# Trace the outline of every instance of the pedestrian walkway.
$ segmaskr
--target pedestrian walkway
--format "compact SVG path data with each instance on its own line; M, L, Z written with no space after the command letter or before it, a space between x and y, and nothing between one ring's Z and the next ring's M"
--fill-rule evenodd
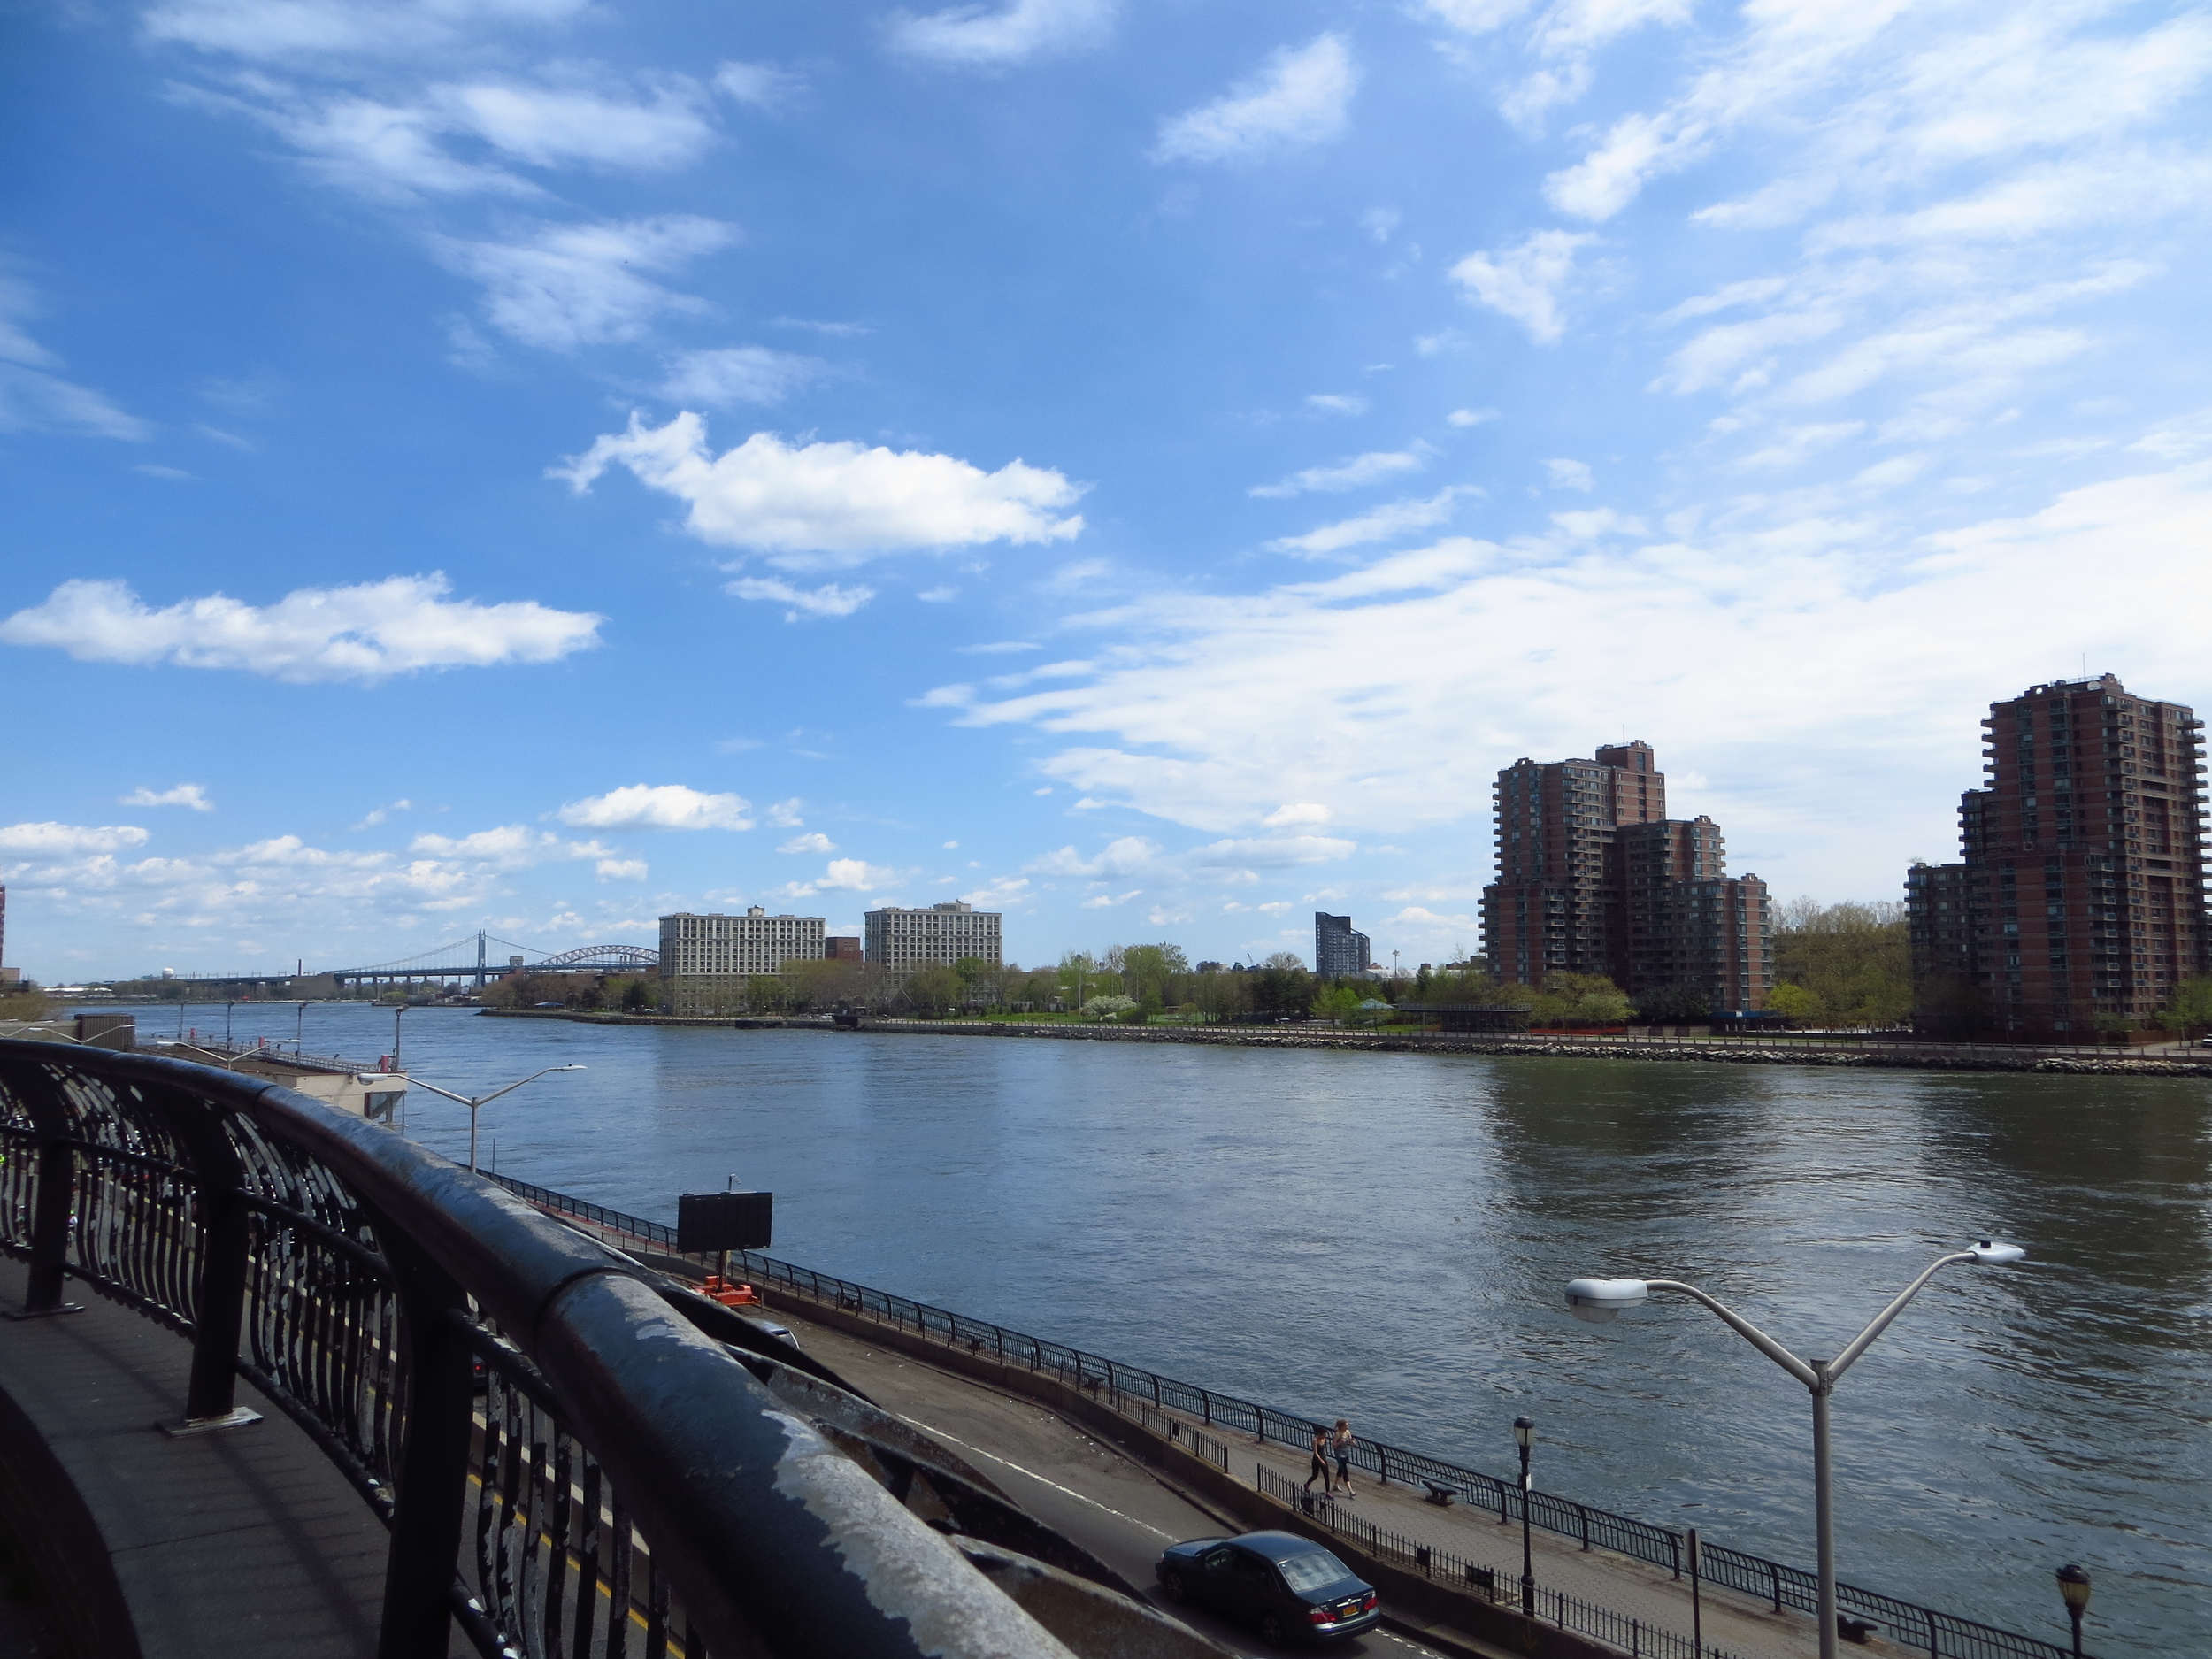
M42 1440L52 1461L10 1495L34 1500L41 1537L23 1539L27 1565L50 1581L54 1601L104 1588L109 1600L94 1659L370 1659L375 1649L388 1535L357 1494L301 1429L257 1393L241 1386L240 1403L264 1412L258 1424L176 1440L154 1426L180 1415L192 1351L189 1341L147 1318L72 1286L84 1310L25 1322L0 1321L0 1404L34 1461ZM22 1306L27 1269L0 1258L0 1307ZM21 1459L10 1458L12 1484L22 1479Z

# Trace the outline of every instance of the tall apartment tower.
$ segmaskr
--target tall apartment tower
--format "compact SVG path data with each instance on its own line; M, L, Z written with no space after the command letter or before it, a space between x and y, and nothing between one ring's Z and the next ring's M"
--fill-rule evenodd
M1318 977L1332 979L1363 973L1370 965L1371 944L1368 936L1352 927L1350 917L1315 912L1316 972Z
M2205 772L2203 725L2186 706L2131 696L2115 675L2040 683L1992 709L1984 722L1985 786L1961 796L1962 862L1913 867L1906 881L1916 1020L1926 1030L2036 1033L2088 1030L2104 1015L2138 1020L2164 1007L2177 979L2212 970L2204 881Z
M1666 818L1665 779L1647 742L1599 747L1593 759L1540 764L1524 758L1499 773L1495 796L1498 879L1482 896L1485 951L1499 979L1540 986L1550 972L1607 976L1632 996L1671 989L1700 998L1714 1012L1748 1012L1763 1007L1772 980L1766 889L1755 876L1728 879L1720 829L1707 817L1684 822Z

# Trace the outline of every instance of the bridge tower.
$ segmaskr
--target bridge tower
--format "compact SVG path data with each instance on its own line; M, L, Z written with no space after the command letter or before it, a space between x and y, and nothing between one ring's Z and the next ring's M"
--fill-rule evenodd
M480 928L477 936L477 963L475 975L475 990L480 999L484 990L486 980L486 932Z

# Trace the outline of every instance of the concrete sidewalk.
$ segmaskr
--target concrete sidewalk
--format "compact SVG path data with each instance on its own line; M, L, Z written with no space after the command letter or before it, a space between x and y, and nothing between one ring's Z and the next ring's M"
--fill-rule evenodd
M370 1659L375 1649L388 1535L365 1502L303 1431L243 1383L238 1402L265 1413L262 1423L177 1440L157 1431L155 1422L180 1416L191 1354L190 1341L71 1282L67 1293L84 1311L24 1322L0 1320L0 1409L14 1431L0 1440L12 1508L35 1507L5 1517L58 1603L73 1600L100 1624L76 1644L91 1659ZM0 1306L22 1306L26 1268L0 1259Z

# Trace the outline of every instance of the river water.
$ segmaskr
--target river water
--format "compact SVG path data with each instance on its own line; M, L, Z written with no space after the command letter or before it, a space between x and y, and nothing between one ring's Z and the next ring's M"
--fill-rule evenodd
M672 1223L677 1193L738 1185L776 1192L776 1256L1307 1415L1347 1416L1371 1435L1500 1472L1513 1463L1512 1417L1536 1418L1540 1486L1810 1567L1809 1404L1803 1391L1704 1310L1675 1298L1592 1327L1565 1315L1560 1286L1580 1272L1675 1277L1703 1286L1804 1355L1832 1354L1936 1252L1991 1233L2030 1251L2023 1267L1947 1269L1840 1384L1834 1408L1839 1574L1852 1583L2061 1640L2055 1568L2078 1560L2095 1578L2090 1647L2108 1655L2212 1653L2212 1085L2198 1081L1694 1065L767 1031L613 1028L420 1009L404 1016L407 1069L457 1092L487 1090L544 1065L580 1062L482 1110L485 1160L518 1177ZM305 1010L306 1049L360 1056L390 1050L393 1014L334 1004ZM466 1156L466 1111L414 1091L409 1133L448 1156ZM293 1035L291 1012L238 1010L237 1034Z

